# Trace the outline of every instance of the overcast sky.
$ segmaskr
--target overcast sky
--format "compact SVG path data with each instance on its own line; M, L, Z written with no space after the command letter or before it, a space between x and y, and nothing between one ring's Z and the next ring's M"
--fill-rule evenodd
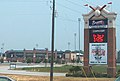
M2 47L4 43L4 50L17 49L33 49L34 47L42 49L45 48L51 49L51 28L52 30L51 23L51 15L52 9L51 11L52 5L51 0L0 0L0 46ZM108 6L106 8L111 11L117 12L118 15L116 21L117 25L116 26L117 32L116 30L117 37L117 50L120 50L120 43L118 40L120 40L120 33L119 35L120 27L120 11L119 4L120 6L119 0L110 0L112 1L107 0L56 0L56 11L55 30L55 49L60 50L67 50L68 48L68 42L70 42L69 49L74 50L75 50L75 46L74 39L75 38L74 34L76 33L76 49L78 49L78 43L79 45L78 38L78 18L81 18L81 23L80 28L81 26L80 39L80 47L83 51L84 45L84 32L83 19L82 14L84 14L90 11L91 9L84 6L86 4L88 4L94 7L95 7L98 5L102 6L105 4L107 4ZM111 2L112 2L112 5L109 5L106 3Z

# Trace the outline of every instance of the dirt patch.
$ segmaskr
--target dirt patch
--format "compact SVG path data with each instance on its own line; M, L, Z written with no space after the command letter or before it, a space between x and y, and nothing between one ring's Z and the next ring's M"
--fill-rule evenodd
M50 80L49 76L31 76L23 75L19 75L5 74L0 74L1 75L7 76L12 78L16 80L17 81L50 81ZM115 81L115 78L83 78L69 77L60 77L56 76L55 78L54 76L54 81Z

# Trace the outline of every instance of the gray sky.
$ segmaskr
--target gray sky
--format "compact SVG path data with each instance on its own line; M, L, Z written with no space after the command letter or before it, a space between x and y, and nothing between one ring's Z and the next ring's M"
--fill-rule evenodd
M50 51L51 47L51 13L52 11L50 7L52 7L52 3L50 3L50 0L0 0L0 44L2 48L2 43L4 43L4 48L5 50L16 49L25 49L23 48L29 49L33 49L38 43L38 48L48 48ZM70 42L70 49L73 50L75 49L74 42L74 35L76 32L76 49L78 49L78 18L81 18L81 36L80 34L81 42L80 44L82 51L84 47L84 32L83 19L82 14L84 14L91 10L91 9L84 6L86 4L88 4L95 7L98 5L102 6L107 3L111 1L107 0L56 0L56 12L57 14L55 22L55 49L61 50L65 50L68 49L68 42ZM111 0L113 4L106 8L108 9L108 10L117 12L118 14L116 22L117 23L116 27L117 31L116 30L117 38L117 50L120 50L120 42L118 42L120 35L118 32L119 30L120 32L120 23L119 25L120 19L120 9L118 5L120 5L119 0Z

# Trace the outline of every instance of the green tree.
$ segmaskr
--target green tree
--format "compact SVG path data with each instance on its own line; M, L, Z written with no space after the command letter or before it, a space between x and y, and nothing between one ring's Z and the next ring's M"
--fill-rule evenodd
M27 58L27 62L26 60L27 63L32 63L32 58Z
M45 59L44 58L45 68L47 65L47 61L49 60Z
M3 58L1 58L0 61L2 64L4 62Z
M76 62L79 63L80 62L80 58L78 58Z
M36 63L40 63L41 61L38 57L35 62Z
M75 59L71 60L72 63L74 64L75 63Z

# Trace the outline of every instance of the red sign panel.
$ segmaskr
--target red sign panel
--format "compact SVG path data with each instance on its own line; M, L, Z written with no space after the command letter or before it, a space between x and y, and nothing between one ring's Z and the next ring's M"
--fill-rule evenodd
M90 29L89 32L89 42L92 43L103 43L107 42L107 28L99 28L95 29Z

